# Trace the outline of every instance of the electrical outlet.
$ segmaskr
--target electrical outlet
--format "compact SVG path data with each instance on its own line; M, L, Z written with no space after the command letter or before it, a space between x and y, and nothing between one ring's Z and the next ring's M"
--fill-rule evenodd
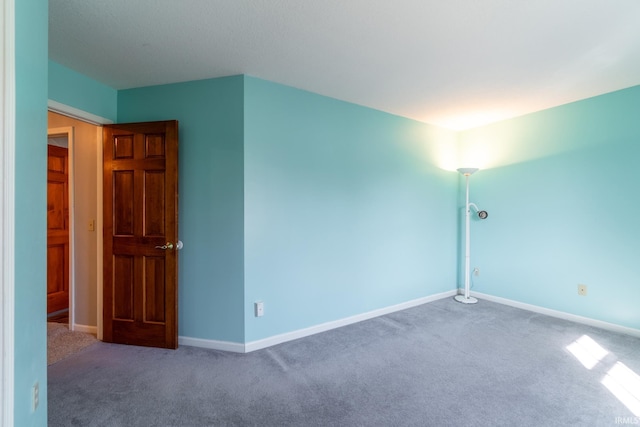
M583 296L587 296L587 285L581 284L579 284L578 287L578 295Z
M36 382L33 387L32 390L32 412L35 412L39 404L39 384L40 383Z
M478 267L477 267L473 269L473 274L474 276L478 276L480 275L480 271Z
M262 317L264 314L264 303L260 301L254 303L255 315L257 317Z
M91 219L88 223L88 231L95 231L95 220Z

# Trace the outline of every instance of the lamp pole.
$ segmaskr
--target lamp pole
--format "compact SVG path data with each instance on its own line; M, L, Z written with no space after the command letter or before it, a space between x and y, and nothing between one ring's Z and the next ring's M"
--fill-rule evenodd
M467 304L473 304L477 303L477 299L470 296L470 214L471 206L469 200L469 177L479 169L475 168L461 168L457 171L465 176L466 184L465 215L465 268L464 272L465 276L464 281L464 295L457 295L453 298L459 302Z

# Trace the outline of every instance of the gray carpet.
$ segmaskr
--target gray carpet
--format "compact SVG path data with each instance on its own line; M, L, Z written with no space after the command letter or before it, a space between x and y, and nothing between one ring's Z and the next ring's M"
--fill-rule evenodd
M640 374L640 339L614 333L484 301L469 307L450 298L244 355L184 346L176 351L99 343L48 368L49 426L477 426L614 426L618 417L635 417L601 382L611 367L620 362ZM585 334L610 352L591 369L586 369L566 347Z

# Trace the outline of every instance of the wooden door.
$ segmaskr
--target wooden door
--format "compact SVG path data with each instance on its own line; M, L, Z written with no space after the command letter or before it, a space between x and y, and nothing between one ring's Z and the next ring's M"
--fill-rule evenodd
M47 313L49 314L69 308L69 206L68 183L68 148L49 145L48 151L47 202Z
M178 348L177 314L178 274L177 268L178 216L178 121L109 125L104 127L104 254L103 338L106 342L169 348Z

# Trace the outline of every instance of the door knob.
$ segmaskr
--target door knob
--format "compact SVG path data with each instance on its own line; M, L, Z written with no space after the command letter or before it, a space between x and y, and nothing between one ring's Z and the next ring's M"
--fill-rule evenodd
M173 243L169 242L168 241L165 245L159 246L155 246L156 249L168 250L166 249L172 250L174 246Z

